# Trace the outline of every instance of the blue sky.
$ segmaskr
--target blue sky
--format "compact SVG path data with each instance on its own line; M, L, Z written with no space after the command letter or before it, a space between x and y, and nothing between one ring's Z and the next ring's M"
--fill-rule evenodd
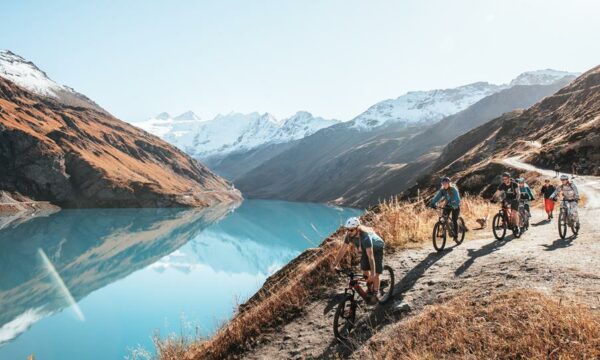
M56 81L76 88L122 119L130 121L141 120L162 111L178 114L191 108L206 120L218 113L268 111L279 117L288 116L299 110L308 110L318 115L348 120L382 99L397 97L407 91L451 87L481 80L499 83L508 81L523 71L545 68L574 71L584 71L600 63L600 49L598 45L600 0L513 0L491 1L476 0L370 1L358 0L288 1L282 0L156 1L32 1L24 0L1 4L0 47L9 49L33 61Z

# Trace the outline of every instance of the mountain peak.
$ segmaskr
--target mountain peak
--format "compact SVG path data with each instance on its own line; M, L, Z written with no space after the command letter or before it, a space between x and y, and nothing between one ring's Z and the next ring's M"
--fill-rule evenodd
M52 80L41 70L33 63L14 53L8 50L0 50L0 76L15 83L19 86L40 95L58 98L57 92L62 90L67 91L71 90L58 84Z
M510 82L509 86L524 85L548 85L553 83L563 78L568 77L572 77L574 78L580 74L576 73L570 72L550 69L545 69L541 70L528 71L523 73L519 75L514 79Z
M174 116L174 120L200 120L200 117L196 115L193 111L190 110L175 117Z
M171 116L170 114L166 112L162 112L156 116L156 119L163 120L167 120L171 118Z

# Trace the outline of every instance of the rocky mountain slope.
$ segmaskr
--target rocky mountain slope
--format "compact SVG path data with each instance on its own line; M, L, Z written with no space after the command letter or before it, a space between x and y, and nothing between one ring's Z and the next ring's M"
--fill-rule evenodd
M187 155L156 137L117 119L93 106L74 105L60 96L61 92L57 90L56 95L35 93L8 79L0 72L0 169L0 189L12 192L19 192L36 200L49 201L62 207L156 207L207 206L223 200L229 201L242 199L239 192L230 184Z
M580 166L580 172L588 174L600 174L600 65L583 74L554 94L545 98L528 109L507 113L458 137L447 145L432 168L433 174L421 179L418 187L423 188L436 183L441 174L448 174L458 179L458 185L465 191L472 193L491 193L495 178L507 165L499 160L509 157L520 156L532 163L551 168L557 163L563 171L570 172L572 163L577 162ZM414 194L417 186L407 193Z
M21 87L39 95L50 97L63 104L78 107L84 107L94 109L101 112L107 112L84 95L77 92L70 87L58 84L52 80L41 70L33 63L20 56L15 54L8 50L0 50L0 76L13 82Z
M428 172L445 144L467 131L499 116L505 112L530 106L542 98L555 92L574 78L570 73L556 72L553 83L545 70L536 84L534 80L536 72L523 74L512 82L510 86L492 86L479 83L460 88L456 91L444 90L429 92L430 97L435 95L443 99L434 103L441 103L452 94L458 96L454 107L431 105L433 109L446 108L453 111L469 104L467 108L457 113L451 113L440 120L440 114L427 110L429 96L425 97L421 105L423 118L389 118L380 126L368 121L376 109L382 110L383 106L375 106L351 122L339 124L319 131L312 135L302 139L289 148L235 179L235 183L248 197L327 202L356 206L367 206L397 193L413 185L419 176ZM465 88L478 95L471 95L468 101L464 99ZM403 108L410 102L405 99L399 102ZM374 126L368 130L363 125L368 123ZM479 95L491 93L481 99ZM469 103L474 99L479 99L474 103ZM395 113L402 113L397 108Z

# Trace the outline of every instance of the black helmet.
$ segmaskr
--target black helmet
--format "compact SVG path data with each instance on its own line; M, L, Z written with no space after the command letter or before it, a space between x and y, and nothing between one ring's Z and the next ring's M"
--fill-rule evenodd
M503 174L502 172L502 177L506 177L511 178L511 174L508 172L504 172Z
M451 181L451 179L450 178L446 176L447 177L443 177L441 180L441 183L450 183Z

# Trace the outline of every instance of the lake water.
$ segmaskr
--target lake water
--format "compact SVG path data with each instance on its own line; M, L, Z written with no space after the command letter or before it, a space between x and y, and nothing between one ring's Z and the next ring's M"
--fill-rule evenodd
M224 207L207 210L156 209L86 210L64 210L45 218L37 218L0 230L0 359L25 359L33 353L36 359L123 359L131 355L131 350L141 347L152 351L152 335L159 332L161 336L180 332L209 334L232 315L235 305L253 294L269 275L307 248L318 245L324 237L335 230L345 218L359 214L357 210L314 204L248 200L236 209Z

